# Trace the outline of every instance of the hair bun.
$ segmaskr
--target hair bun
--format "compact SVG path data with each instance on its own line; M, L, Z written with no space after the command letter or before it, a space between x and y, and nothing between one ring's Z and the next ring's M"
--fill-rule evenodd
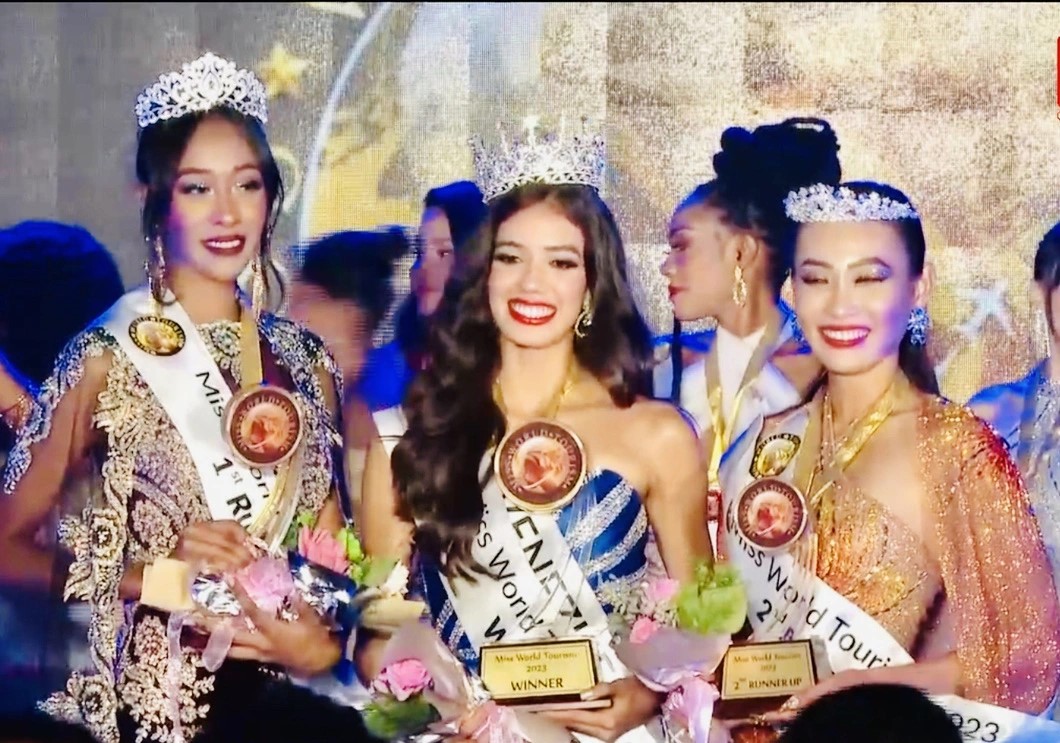
M720 187L734 197L763 205L783 199L791 190L816 183L837 184L841 179L838 138L828 121L816 118L790 118L780 123L759 126L753 132L737 127L726 129L721 138L721 151L714 156L714 165Z

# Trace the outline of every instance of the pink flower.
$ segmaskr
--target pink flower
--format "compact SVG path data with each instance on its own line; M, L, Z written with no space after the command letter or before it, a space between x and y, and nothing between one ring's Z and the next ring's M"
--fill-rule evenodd
M631 630L629 639L632 644L640 644L645 642L651 638L659 629L659 625L653 620L647 617L642 616L635 621Z
M298 549L299 553L311 562L341 574L346 574L349 567L349 562L344 548L334 536L324 529L313 529L303 526L299 532Z
M286 561L273 558L262 558L236 573L236 578L253 601L261 608L267 611L276 612L283 604L285 599L293 594L296 589Z
M405 659L393 663L385 667L373 683L373 690L379 693L392 695L399 701L404 701L412 696L421 692L429 685L432 679L427 669L421 661L414 659Z
M656 578L648 583L645 589L645 596L652 606L656 607L671 600L677 593L680 587L679 581L667 578Z

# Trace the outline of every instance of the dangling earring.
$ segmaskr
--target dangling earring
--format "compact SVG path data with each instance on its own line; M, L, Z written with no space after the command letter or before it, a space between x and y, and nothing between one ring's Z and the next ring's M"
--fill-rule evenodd
M923 346L927 341L928 332L931 326L931 320L925 308L921 307L917 307L912 310L907 323L907 332L909 336L910 343L915 346Z
M260 253L251 260L251 301L252 313L256 319L264 309L265 297L265 283L261 258Z
M164 254L163 243L161 236L157 236L152 243L148 240L153 249L153 254L145 263L145 270L147 274L149 291L155 303L160 303L164 300L166 291L165 282L166 267Z
M574 328L574 332L577 338L586 338L588 329L592 326L592 310L590 297L587 293L584 298L581 311L578 316Z
M743 277L743 271L741 266L737 265L735 269L735 273L732 297L735 304L739 307L743 307L747 300L747 285Z
M1034 343L1034 351L1037 359L1043 359L1048 358L1051 354L1051 345L1050 341L1052 333L1049 324L1047 314L1047 308L1042 308L1036 314L1035 326L1032 332L1032 339Z

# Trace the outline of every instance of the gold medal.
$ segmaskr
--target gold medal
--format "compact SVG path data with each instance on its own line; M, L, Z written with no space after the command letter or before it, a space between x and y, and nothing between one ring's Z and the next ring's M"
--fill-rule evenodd
M291 457L300 443L304 433L304 424L300 406L292 394L284 389L272 386L264 385L249 389L243 389L232 398L225 410L223 432L232 451L242 462L251 467L264 468L275 467Z
M754 478L775 477L781 474L792 460L797 452L801 443L799 437L788 433L781 433L766 438L756 446L750 473Z
M494 472L504 493L522 509L534 512L558 511L575 497L586 477L587 459L584 445L573 431L554 421L539 420L528 423L509 433L501 442L494 455Z
M137 318L130 324L129 329L130 336L135 345L146 353L156 356L166 357L174 355L184 348L186 340L185 332L177 322L160 316L145 315Z
M736 503L736 526L742 537L767 553L784 550L799 540L806 528L808 517L805 497L797 488L781 480L773 478L766 478L754 481L742 491Z

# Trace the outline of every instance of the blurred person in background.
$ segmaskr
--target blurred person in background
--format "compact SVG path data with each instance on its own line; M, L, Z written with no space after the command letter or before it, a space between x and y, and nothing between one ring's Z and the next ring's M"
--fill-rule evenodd
M395 315L395 339L371 353L365 373L364 392L370 408L377 411L400 404L411 381L424 364L427 326L441 299L442 292L465 245L484 220L486 211L482 193L472 181L459 181L432 189L426 195L416 244L416 259L410 273L410 291Z
M50 374L56 358L68 342L123 294L123 282L112 255L83 227L48 221L25 221L0 230L0 415L0 463L5 462L16 433L30 417L37 389ZM0 585L0 713L15 713L31 709L36 700L63 686L68 665L81 666L86 649L75 640L81 633L69 631L72 623L86 624L88 615L83 604L71 604L68 612L52 612L48 594L21 587ZM83 481L81 487L95 486ZM69 639L55 643L61 636Z
M383 231L344 231L323 236L300 249L299 264L292 286L289 315L323 340L333 355L342 374L344 388L342 410L345 459L344 471L350 504L347 514L352 516L358 502L363 458L372 430L370 411L373 401L372 381L365 377L366 362L372 350L372 339L394 300L393 276L395 263L408 252L408 242L401 228L393 227Z

